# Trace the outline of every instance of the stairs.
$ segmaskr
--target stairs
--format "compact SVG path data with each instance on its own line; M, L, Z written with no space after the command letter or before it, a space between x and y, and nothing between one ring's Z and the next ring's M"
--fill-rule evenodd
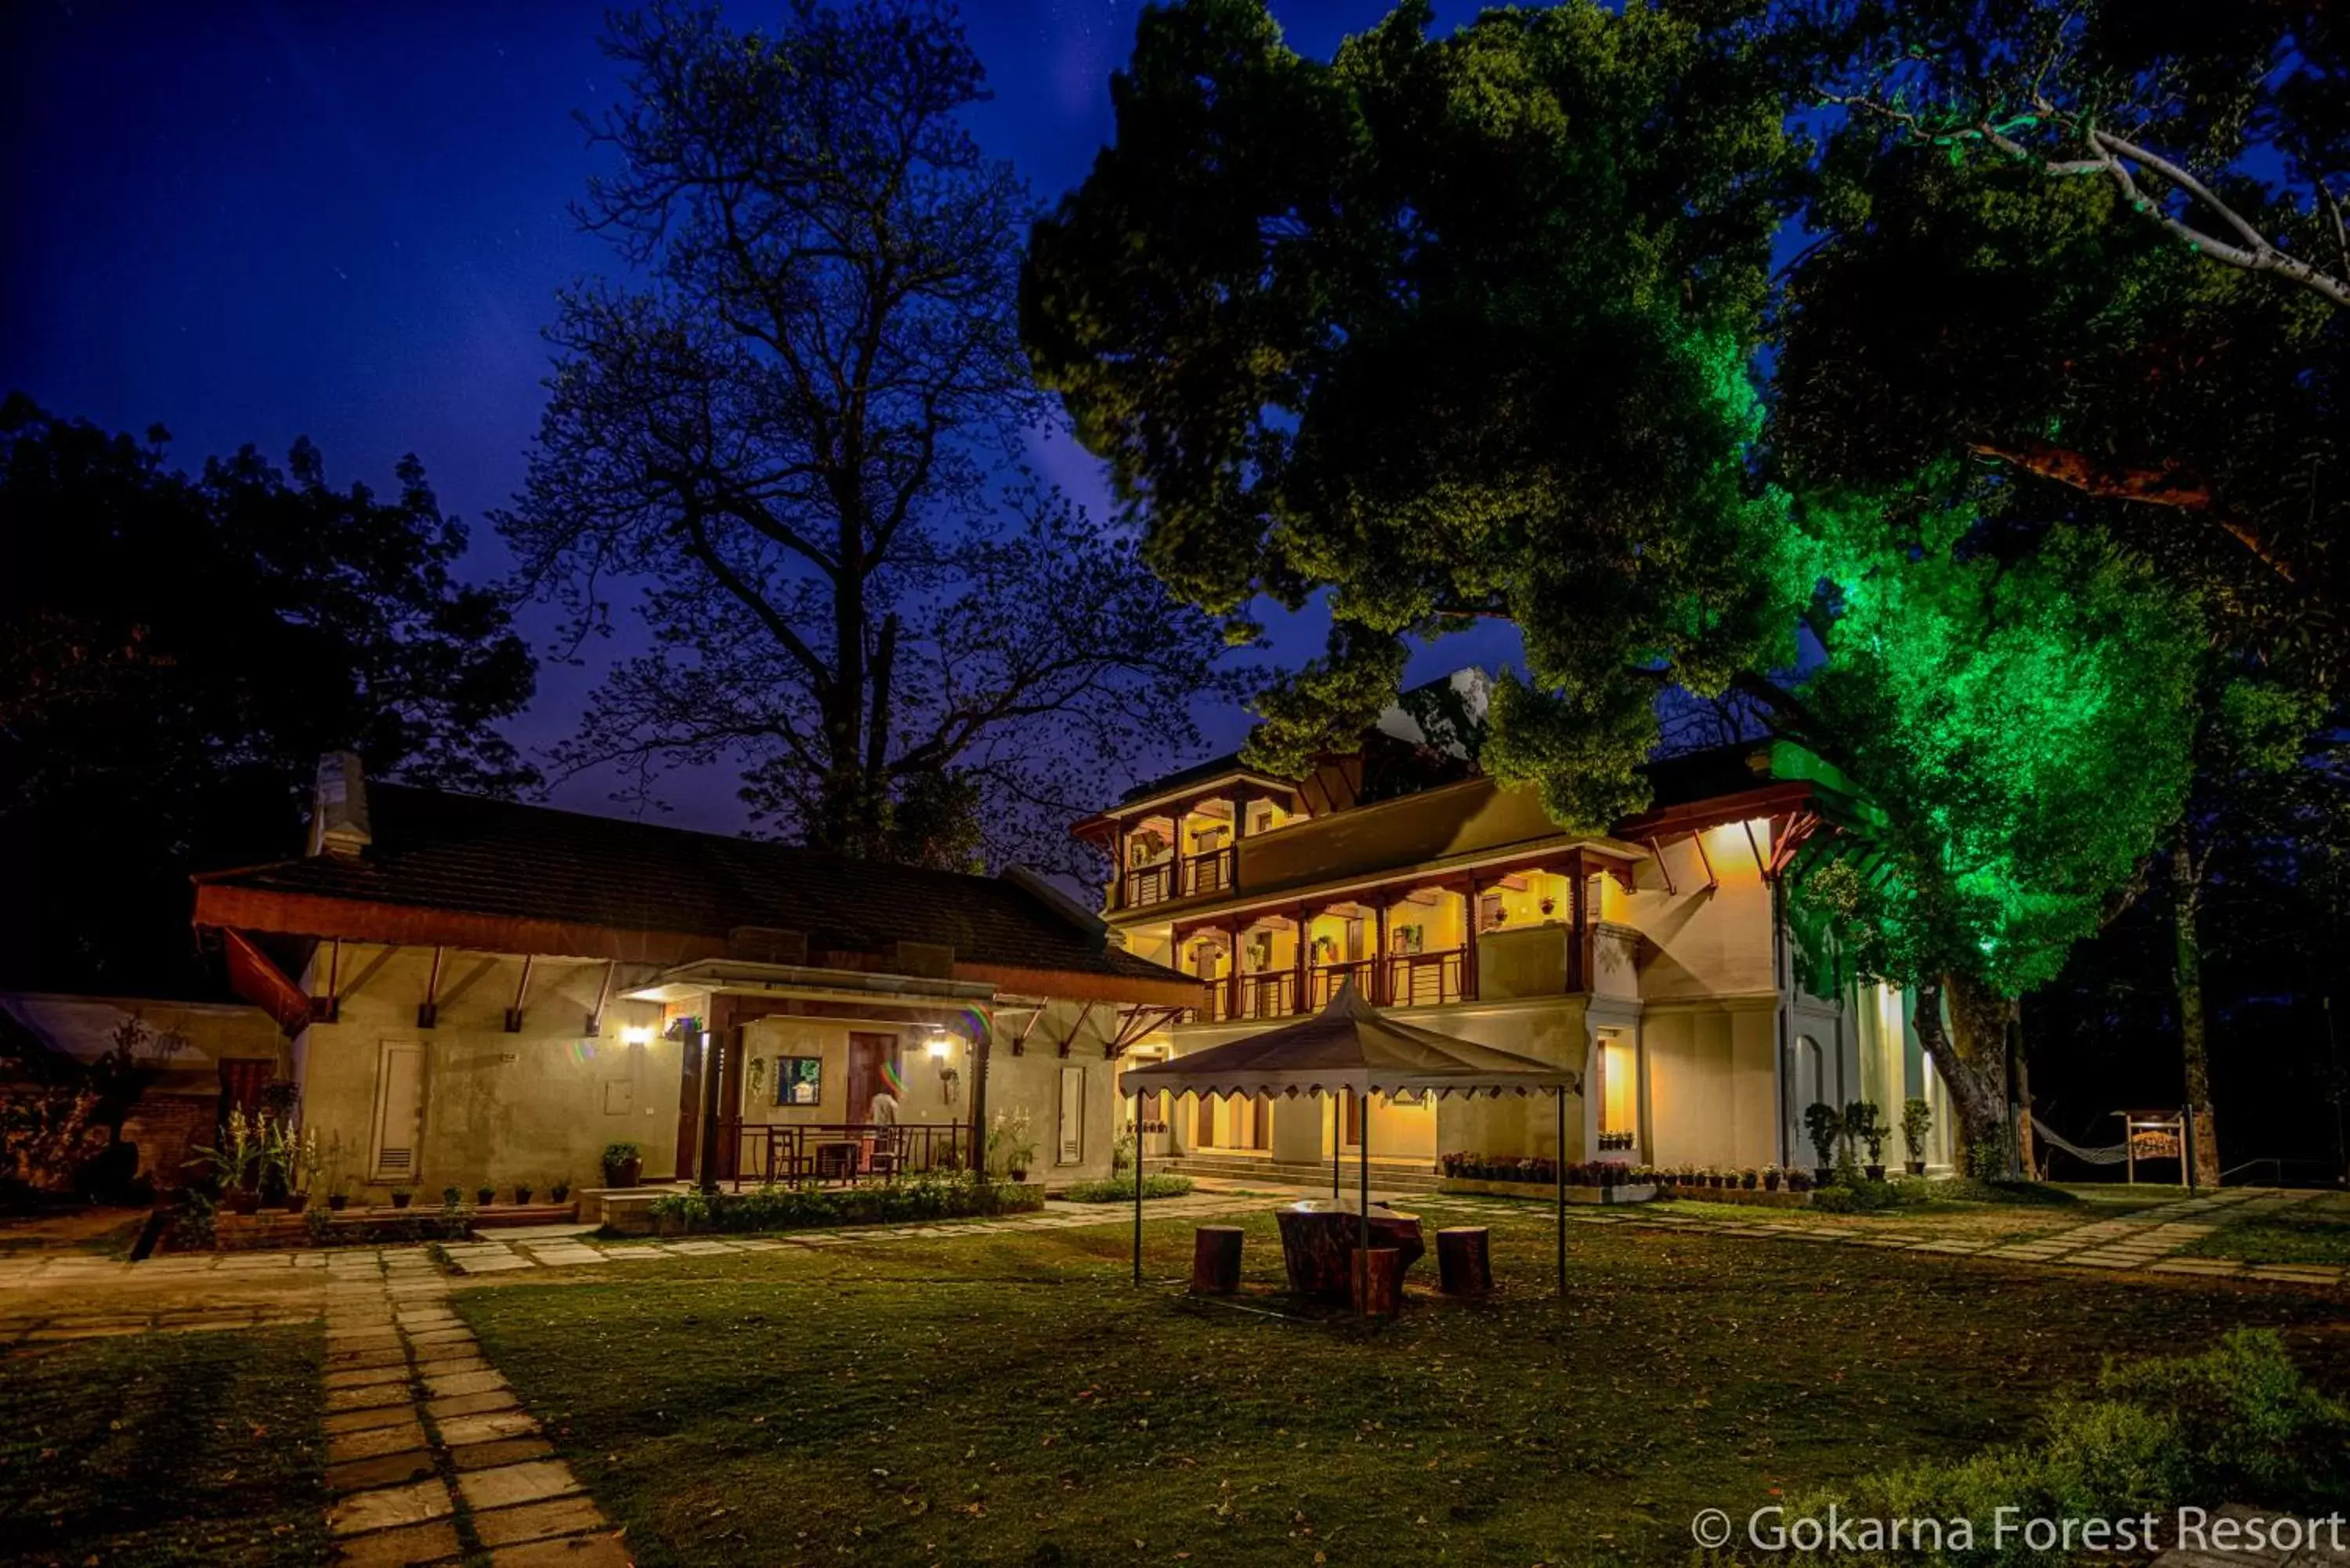
M1262 1185L1312 1188L1326 1194L1332 1182L1329 1164L1294 1164L1256 1158L1207 1152L1189 1154L1172 1159L1149 1162L1149 1168L1190 1176ZM1430 1164L1408 1161L1386 1161L1374 1157L1370 1163L1370 1185L1374 1190L1396 1193L1433 1193L1440 1190L1440 1177ZM1359 1162L1350 1158L1342 1162L1342 1186L1349 1194L1357 1189Z

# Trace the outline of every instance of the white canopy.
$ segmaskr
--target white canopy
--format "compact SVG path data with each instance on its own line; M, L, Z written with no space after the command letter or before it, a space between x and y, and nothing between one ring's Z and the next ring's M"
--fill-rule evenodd
M1123 1092L1257 1096L1335 1095L1342 1090L1369 1093L1581 1092L1580 1073L1530 1057L1439 1033L1388 1018L1362 999L1350 981L1313 1018L1167 1061L1131 1068L1123 1077Z

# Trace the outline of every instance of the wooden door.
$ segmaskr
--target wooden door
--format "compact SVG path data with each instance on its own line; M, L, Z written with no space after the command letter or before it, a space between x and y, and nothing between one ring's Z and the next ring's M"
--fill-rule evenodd
M218 1063L220 1084L216 1121L224 1125L231 1110L240 1110L249 1118L260 1108L264 1090L274 1080L276 1065L272 1058L224 1058Z
M905 1106L899 1037L893 1033L852 1033L848 1037L847 1082L847 1096L844 1121L859 1124L868 1120L872 1100L885 1089L900 1101L899 1119L909 1119Z
M417 1178L423 1105L422 1089L423 1053L417 1044L386 1042L380 1050L370 1172L371 1180L410 1183Z
M1206 1148L1215 1145L1215 1120L1216 1104L1214 1096L1203 1094L1197 1096L1196 1138L1193 1146L1198 1148Z

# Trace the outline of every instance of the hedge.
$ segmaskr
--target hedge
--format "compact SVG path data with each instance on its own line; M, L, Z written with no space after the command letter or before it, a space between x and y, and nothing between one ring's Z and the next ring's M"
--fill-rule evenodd
M1036 1210L1044 1204L1042 1189L1026 1185L985 1181L969 1171L947 1175L925 1174L878 1185L837 1189L765 1186L742 1193L672 1194L655 1199L649 1210L658 1224L681 1226L685 1231L766 1231L988 1216Z

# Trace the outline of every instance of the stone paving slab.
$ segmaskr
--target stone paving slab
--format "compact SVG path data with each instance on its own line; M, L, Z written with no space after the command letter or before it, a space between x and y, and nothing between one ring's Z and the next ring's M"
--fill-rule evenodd
M436 1477L427 1481L351 1493L338 1500L328 1511L329 1532L338 1536L425 1522L454 1513L454 1502L445 1483Z
M536 1460L463 1474L458 1484L469 1508L483 1510L545 1501L578 1491L580 1488L568 1465L557 1460Z

